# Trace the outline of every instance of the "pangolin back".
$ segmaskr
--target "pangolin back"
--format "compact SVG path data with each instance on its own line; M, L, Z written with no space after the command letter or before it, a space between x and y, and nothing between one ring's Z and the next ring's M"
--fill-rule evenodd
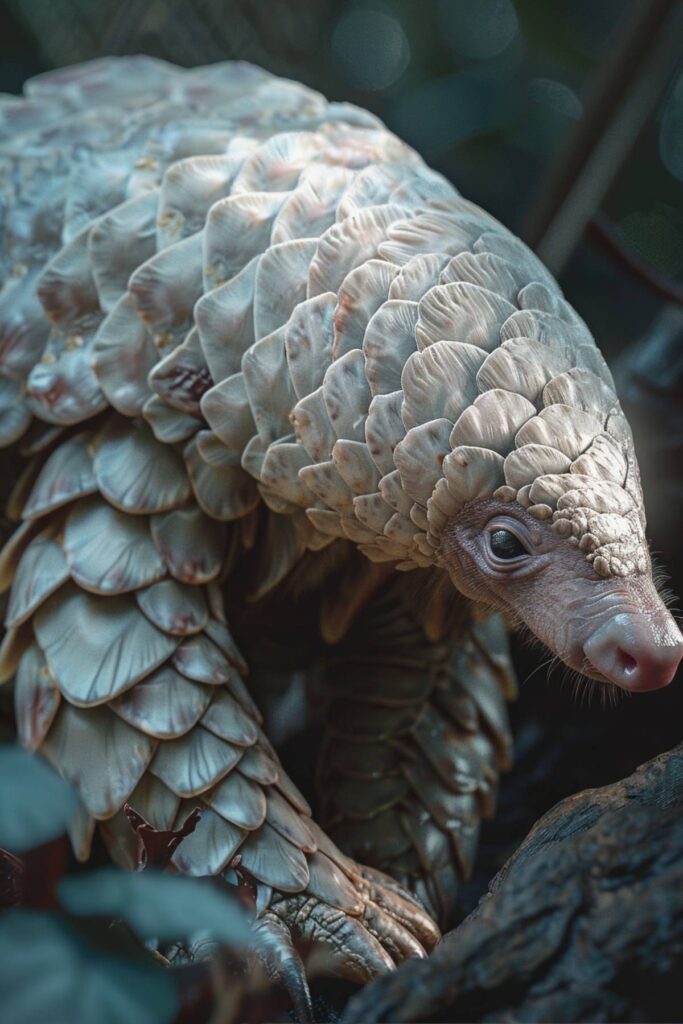
M187 71L141 57L105 60L39 77L0 106L7 277L0 298L0 430L3 445L18 442L30 461L12 496L10 511L23 521L2 557L3 579L13 583L1 663L5 676L17 669L17 722L25 745L43 750L78 787L85 808L76 843L84 853L97 818L123 859L128 838L121 808L127 800L160 829L183 820L199 795L210 810L178 851L177 862L186 872L219 872L239 849L245 866L265 884L296 891L309 879L310 853L343 860L316 830L294 825L286 808L307 805L278 770L241 677L244 666L222 618L218 581L229 568L228 535L252 543L254 510L263 502L269 511L263 570L250 596L260 596L278 583L304 553L346 537L371 560L393 562L402 570L436 564L444 523L467 501L492 494L521 504L575 538L603 575L626 573L645 564L642 507L630 436L605 365L587 329L540 262L496 220L471 203L369 114L247 65L234 63Z

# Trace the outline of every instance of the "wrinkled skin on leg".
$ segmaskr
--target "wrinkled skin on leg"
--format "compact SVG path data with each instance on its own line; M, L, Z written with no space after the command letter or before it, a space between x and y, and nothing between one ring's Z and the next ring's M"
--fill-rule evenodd
M516 622L525 625L571 668L598 682L608 682L629 691L645 691L667 686L673 678L683 653L683 637L657 591L649 563L645 572L605 578L597 574L583 550L570 538L558 536L548 521L537 521L518 503L499 502L492 499L470 503L446 527L440 553L455 586L468 597L503 611Z

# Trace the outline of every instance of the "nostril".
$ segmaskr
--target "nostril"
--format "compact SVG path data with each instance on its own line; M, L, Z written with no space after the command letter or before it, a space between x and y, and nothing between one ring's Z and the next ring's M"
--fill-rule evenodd
M638 667L638 662L632 655L620 648L618 648L617 655L620 666L625 676L629 677L634 675Z

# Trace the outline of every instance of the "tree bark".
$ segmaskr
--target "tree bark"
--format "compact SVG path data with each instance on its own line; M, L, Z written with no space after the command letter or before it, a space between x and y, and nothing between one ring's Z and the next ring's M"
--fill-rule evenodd
M582 792L559 803L536 823L524 841L493 881L478 907L459 927L446 935L428 961L408 961L395 973L373 982L351 1001L343 1018L344 1024L375 1021L679 1021L683 963L683 744L638 768L631 776L610 786Z

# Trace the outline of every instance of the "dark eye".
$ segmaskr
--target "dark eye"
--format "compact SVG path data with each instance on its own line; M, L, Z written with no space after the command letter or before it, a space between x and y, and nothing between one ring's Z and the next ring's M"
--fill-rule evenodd
M524 546L512 532L499 528L491 531L489 535L489 540L491 551L498 559L509 560L529 554Z

